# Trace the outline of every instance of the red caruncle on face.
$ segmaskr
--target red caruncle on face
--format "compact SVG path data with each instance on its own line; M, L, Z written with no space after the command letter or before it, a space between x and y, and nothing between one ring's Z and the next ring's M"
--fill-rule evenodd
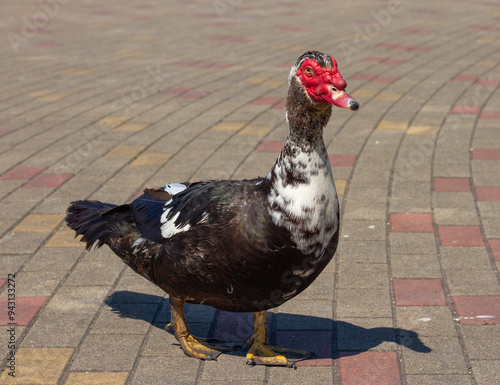
M323 68L315 61L309 58L304 61L296 74L299 78L306 89L311 99L318 103L328 103L322 96L330 94L333 87L337 91L342 91L346 88L346 83L337 69L337 63L332 56L333 66L332 70Z

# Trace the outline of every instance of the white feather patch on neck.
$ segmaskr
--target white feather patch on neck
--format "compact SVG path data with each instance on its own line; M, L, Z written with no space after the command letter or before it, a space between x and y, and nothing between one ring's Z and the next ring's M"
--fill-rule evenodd
M289 157L281 156L267 178L274 180L268 200L270 206L269 212L275 225L284 227L290 231L292 239L303 254L314 254L316 258L321 256L338 229L338 200L328 156L322 143L319 149L309 152L299 151L296 157ZM300 173L307 183L286 183L284 179L288 172Z

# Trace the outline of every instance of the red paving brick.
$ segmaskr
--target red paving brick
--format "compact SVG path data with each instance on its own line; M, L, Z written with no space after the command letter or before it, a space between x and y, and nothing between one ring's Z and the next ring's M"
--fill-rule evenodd
M339 368L341 380L340 385L368 385L372 384L389 385L399 385L402 383L399 369L397 353L393 352L343 352L339 353Z
M20 326L28 325L38 312L43 305L48 301L48 297L17 297L15 301L15 311L14 320L10 320L8 312L8 298L0 298L0 326L5 326L10 323L14 323Z
M473 149L472 154L472 159L475 160L500 160L500 149L492 148L489 148L485 149Z
M282 101L282 98L276 98L266 97L262 97L250 103L250 104L255 105L272 105L276 104L281 101Z
M480 229L478 226L439 226L438 229L440 241L441 246L484 246L484 244Z
M460 324L500 324L500 296L457 296L453 297Z
M353 167L357 157L356 155L329 155L329 157L330 163L332 167Z
M492 86L496 86L500 84L500 79L482 78L484 79L479 79L477 82L477 84L481 85Z
M35 45L39 47L48 48L54 48L61 47L64 45L62 44L57 42L47 41L42 41L40 42L36 42Z
M393 285L395 297L395 306L442 306L446 305L445 297L441 280L439 279L393 279Z
M464 82L476 81L478 78L478 76L474 75L460 75L453 78L453 81L466 81Z
M303 330L298 331L276 331L273 343L277 346L302 350L314 353L315 357L311 359L297 362L297 366L333 366L334 359L333 358L332 340L333 332L331 331L323 331L315 330L311 331Z
M283 100L282 101L272 107L274 109L285 109L286 107L286 102L287 101Z
M5 286L7 282L7 279L0 279L0 292L2 292L2 291Z
M58 187L64 183L67 180L73 176L72 174L40 174L24 185L23 187L27 188L50 187Z
M278 68L285 68L290 69L295 63L295 61L290 61L279 65Z
M500 239L489 239L488 242L491 249L492 253L493 256L496 261L500 261Z
M285 142L283 141L264 141L257 147L255 151L258 152L281 152Z
M500 119L500 111L483 111L480 116L481 119Z
M0 129L0 137L2 137L9 134L10 133L16 130L10 129Z
M476 187L476 193L478 202L479 201L500 201L500 187Z
M398 213L390 214L391 232L418 232L431 233L434 231L433 224L433 215L431 214Z
M12 169L0 176L0 180L18 180L29 179L43 171L46 167L17 167Z
M468 178L434 178L433 183L433 190L436 192L470 192L470 182Z
M456 114L477 114L481 111L481 107L479 106L456 106L452 108L451 113Z

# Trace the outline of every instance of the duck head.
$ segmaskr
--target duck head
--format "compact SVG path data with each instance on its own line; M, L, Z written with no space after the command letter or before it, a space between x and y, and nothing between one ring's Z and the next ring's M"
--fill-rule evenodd
M308 97L310 103L315 104L328 104L343 108L348 108L354 111L359 108L359 103L345 92L346 82L338 70L336 61L333 57L317 51L308 51L299 58L291 70L289 78L289 87L293 89L301 88Z

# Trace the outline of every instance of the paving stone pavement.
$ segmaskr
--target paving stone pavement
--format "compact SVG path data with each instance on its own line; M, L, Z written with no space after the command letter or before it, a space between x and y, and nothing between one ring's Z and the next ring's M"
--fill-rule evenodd
M343 384L498 384L500 373L500 8L499 1L388 1L352 0L348 1L148 0L45 0L5 0L0 3L1 22L0 187L0 320L1 384ZM357 113L336 109L324 134L342 206L341 242L335 259L308 290L275 310L270 317L272 343L315 351L317 359L301 362L297 369L246 367L242 353L221 355L217 362L202 362L185 356L172 336L163 330L169 319L168 296L128 268L106 248L87 254L63 223L65 210L71 200L88 198L117 203L127 202L146 186L157 187L169 182L218 178L245 178L267 175L285 139L284 106L289 68L299 55L311 48L334 54L351 93L362 105ZM250 315L224 313L205 306L188 306L187 318L195 335L242 340L249 334ZM14 320L8 318L8 295L14 273L16 302ZM16 342L15 379L7 359L11 339Z

